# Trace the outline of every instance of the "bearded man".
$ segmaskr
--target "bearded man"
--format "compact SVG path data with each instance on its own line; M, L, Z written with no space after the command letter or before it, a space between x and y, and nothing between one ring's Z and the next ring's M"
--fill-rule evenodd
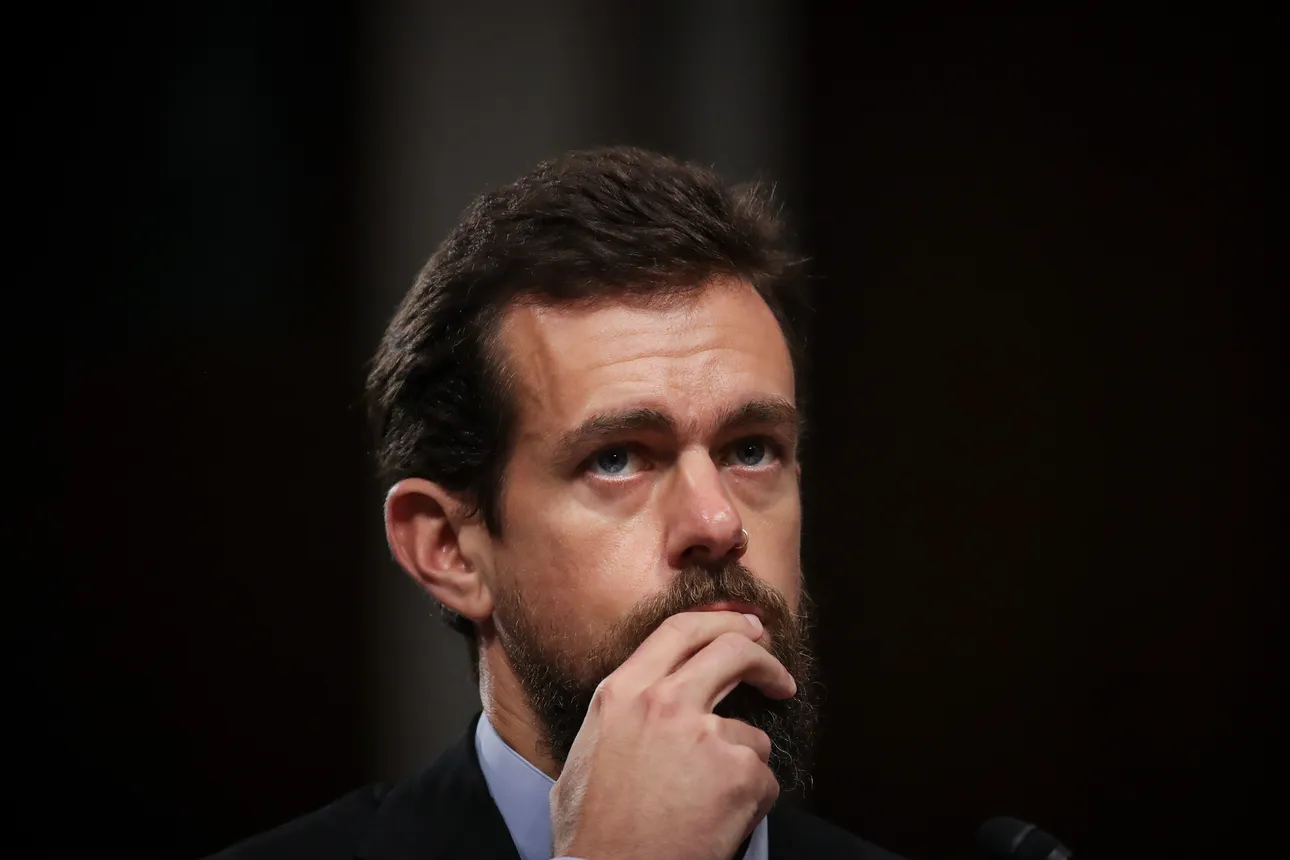
M476 200L421 273L385 333L367 383L381 472L389 488L384 513L390 551L467 640L483 707L463 739L418 779L360 791L306 817L228 850L229 857L653 860L893 859L891 855L777 799L804 780L816 712L800 551L801 343L792 325L802 289L800 265L768 200L756 188L728 188L713 172L635 148L571 152Z

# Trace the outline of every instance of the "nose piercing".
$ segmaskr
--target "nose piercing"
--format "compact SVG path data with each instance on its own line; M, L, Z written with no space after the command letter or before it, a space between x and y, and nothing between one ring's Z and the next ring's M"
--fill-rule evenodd
M739 538L738 540L732 549L736 552L741 552L747 549L749 541L749 534L746 529L741 529Z

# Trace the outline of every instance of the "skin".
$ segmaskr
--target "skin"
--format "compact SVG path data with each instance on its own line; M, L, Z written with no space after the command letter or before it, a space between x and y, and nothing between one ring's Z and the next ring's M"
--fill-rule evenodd
M515 305L504 314L499 333L517 391L516 435L501 499L502 535L496 536L457 498L427 480L407 479L391 489L386 502L387 537L398 561L433 596L476 623L481 641L481 696L485 713L504 741L558 782L552 797L556 848L582 857L627 856L641 845L674 857L727 856L770 806L778 790L765 764L769 741L749 725L712 716L712 706L741 679L780 699L794 694L795 682L763 646L771 634L738 612L690 612L674 616L602 684L565 767L541 753L533 715L499 641L507 622L494 611L500 589L516 589L532 612L562 631L561 651L582 654L640 599L660 590L681 567L734 555L798 609L801 594L799 465L796 459L795 389L790 355L776 319L748 283L719 279L662 308L613 299L586 306ZM577 433L594 419L644 409L665 417L670 427L601 420L599 434ZM727 419L752 402L765 406L734 426ZM596 763L613 761L613 779ZM741 529L750 535L746 550L740 547Z

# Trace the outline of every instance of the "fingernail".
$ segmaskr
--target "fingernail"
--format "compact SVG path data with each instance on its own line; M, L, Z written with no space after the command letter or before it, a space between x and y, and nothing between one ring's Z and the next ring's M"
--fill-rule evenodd
M763 626L759 618L755 614L745 613L744 616L749 622L753 628L759 632L763 630Z

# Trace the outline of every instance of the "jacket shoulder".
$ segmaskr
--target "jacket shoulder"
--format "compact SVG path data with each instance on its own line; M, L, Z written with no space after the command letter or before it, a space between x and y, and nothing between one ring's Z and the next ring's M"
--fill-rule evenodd
M776 809L770 828L771 857L807 857L831 860L902 860L902 858L866 841L823 819L799 809L786 807Z
M321 808L273 829L236 844L212 856L209 860L289 860L293 858L309 858L319 860L350 860L375 821L382 801L389 790L385 785L374 785L351 793Z

